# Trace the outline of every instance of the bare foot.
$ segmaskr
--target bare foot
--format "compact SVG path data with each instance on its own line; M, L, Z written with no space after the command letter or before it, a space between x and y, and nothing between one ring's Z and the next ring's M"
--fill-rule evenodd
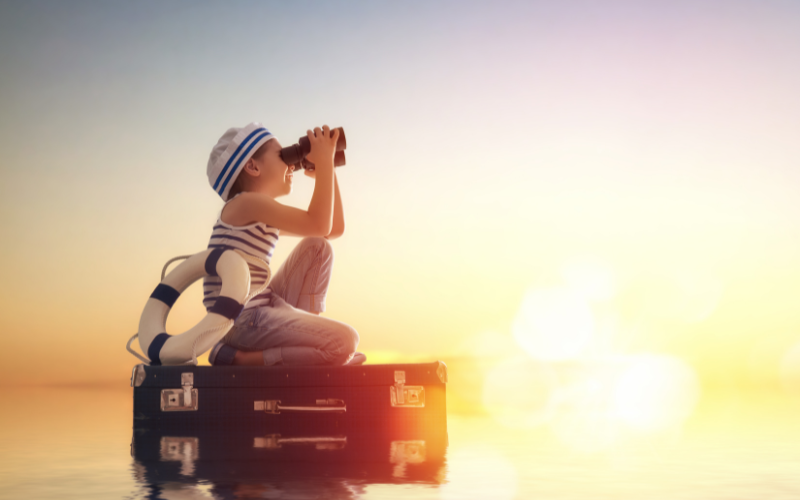
M365 355L363 353L359 352L355 352L353 358L344 365L350 366L355 365L359 365L363 364L366 360L367 359Z

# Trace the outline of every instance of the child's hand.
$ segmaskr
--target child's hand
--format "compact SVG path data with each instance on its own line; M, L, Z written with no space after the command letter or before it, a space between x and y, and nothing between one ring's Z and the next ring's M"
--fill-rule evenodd
M315 168L333 168L333 159L339 135L339 131L335 129L332 133L328 125L324 125L321 130L318 126L314 131L308 130L307 134L311 147L311 152L306 156L307 160L315 165ZM308 170L305 174L308 175Z

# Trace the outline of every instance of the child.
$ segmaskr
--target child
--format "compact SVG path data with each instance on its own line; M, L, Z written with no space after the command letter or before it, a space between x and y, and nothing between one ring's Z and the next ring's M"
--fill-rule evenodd
M210 184L226 203L212 231L209 248L222 247L235 248L270 262L279 234L304 237L270 281L271 286L248 302L229 333L210 351L209 360L212 365L338 365L363 363L367 357L355 351L359 338L355 329L341 322L319 316L325 308L325 299L333 262L333 251L328 239L340 236L344 230L344 216L332 160L339 133L326 125L307 132L312 149L307 157L317 170L305 174L315 179L314 191L307 211L281 204L275 199L292 191L293 169L280 158L281 146L276 138L259 123L252 123L243 128L230 128L220 139L210 155L207 171ZM207 276L204 280L204 306L211 308L221 288L220 277ZM251 266L251 285L263 285L267 273Z

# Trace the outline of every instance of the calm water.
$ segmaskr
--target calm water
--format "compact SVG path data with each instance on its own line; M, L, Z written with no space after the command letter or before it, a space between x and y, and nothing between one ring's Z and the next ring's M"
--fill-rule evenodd
M422 440L372 440L356 436L322 436L299 443L286 436L240 436L229 443L211 442L203 436L138 436L132 454L131 390L41 389L3 389L0 413L0 498L27 499L157 498L170 499L232 498L411 498L576 499L580 498L749 499L800 499L800 419L796 402L777 399L727 396L702 405L682 428L659 432L630 432L586 414L565 424L524 431L505 429L488 417L449 416L448 443Z

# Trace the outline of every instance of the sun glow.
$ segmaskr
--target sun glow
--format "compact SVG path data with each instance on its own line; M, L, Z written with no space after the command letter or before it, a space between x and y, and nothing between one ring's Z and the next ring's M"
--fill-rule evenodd
M483 407L502 424L511 428L533 428L549 422L554 415L558 383L555 373L547 364L520 357L505 361L494 367L485 377L483 391Z
M488 446L477 445L459 449L451 450L448 454L448 483L443 485L439 490L440 496L443 500L457 499L483 499L490 498L500 500L511 499L515 497L518 487L518 473L513 463L500 453Z
M638 354L627 359L625 368L618 378L614 389L613 406L616 416L632 427L644 430L654 430L670 427L681 423L690 415L696 404L700 394L699 384L694 370L684 362L672 356L649 354Z
M513 326L513 335L521 347L533 358L545 361L562 361L576 358L584 351L593 339L595 328L594 318L588 303L581 295L569 289L556 288L533 290L524 297L520 311Z
M581 259L577 259L566 264L562 270L562 275L569 288L590 301L604 301L612 299L616 295L617 287L617 281L612 270L596 259L586 257Z
M631 352L614 339L622 335L644 335L644 330L628 331L617 298L619 285L612 270L592 258L565 264L561 274L563 280L560 287L534 288L525 295L512 327L513 339L525 354L513 356L506 354L503 360L484 367L485 373L482 401L485 410L504 426L516 429L549 426L563 444L586 453L605 450L627 436L643 432L662 432L681 425L692 413L700 396L700 385L695 370L680 358L664 354ZM719 299L721 288L716 280L681 275L670 287L660 287L646 297L644 311L649 312L655 304L673 317L678 316L687 321L699 321L711 314ZM481 350L493 348L497 355L509 351L492 345L488 336L470 347Z

